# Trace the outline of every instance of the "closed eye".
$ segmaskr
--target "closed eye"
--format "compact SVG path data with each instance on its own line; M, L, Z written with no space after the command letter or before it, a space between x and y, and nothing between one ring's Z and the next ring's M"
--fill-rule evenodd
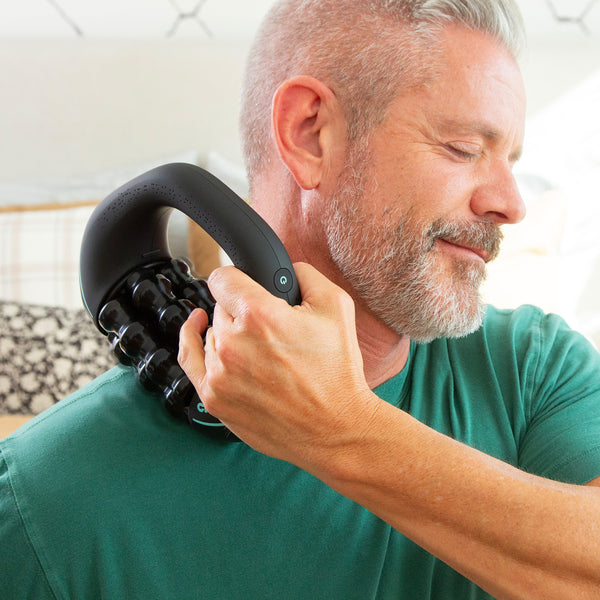
M479 156L479 152L470 152L455 145L447 144L445 147L455 156L463 160L470 162L476 160Z

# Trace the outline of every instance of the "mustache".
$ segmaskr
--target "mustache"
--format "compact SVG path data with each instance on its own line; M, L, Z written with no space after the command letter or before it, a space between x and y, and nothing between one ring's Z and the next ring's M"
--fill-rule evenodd
M472 222L464 221L457 221L453 222L442 219L436 219L428 229L426 237L428 250L432 251L437 239L442 239L459 245L481 249L489 255L489 261L494 260L499 255L501 243L504 237L503 233L499 225L489 220L485 220Z

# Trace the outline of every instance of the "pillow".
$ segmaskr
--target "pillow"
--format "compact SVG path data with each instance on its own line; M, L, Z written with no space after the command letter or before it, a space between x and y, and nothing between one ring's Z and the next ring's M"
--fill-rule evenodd
M0 301L0 414L37 414L76 390L116 364L117 360L111 352L107 338L96 329L90 318L83 309L72 310L64 308Z
M79 277L78 273L80 246L85 227L96 204L80 206L33 210L17 210L10 212L0 212L0 298L11 301L74 308L82 308L82 303L79 288Z
M47 181L19 183L0 183L0 299L20 302L77 308L82 306L79 289L79 255L84 229L96 204L115 189L139 174L166 162L195 162L196 152L188 152L79 179L75 178L65 182ZM177 256L186 255L187 219L175 210L169 225L169 243L173 254Z

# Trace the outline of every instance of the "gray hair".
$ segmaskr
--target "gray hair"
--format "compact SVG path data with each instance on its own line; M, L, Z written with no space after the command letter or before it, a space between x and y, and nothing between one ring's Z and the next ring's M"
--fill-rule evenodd
M391 101L404 89L422 82L431 75L440 47L438 40L441 29L452 24L489 34L516 58L524 45L524 29L522 18L514 0L280 0L272 8L263 22L249 55L243 89L240 122L243 152L251 187L254 179L271 155L271 105L276 90L285 80L298 75L309 75L321 80L334 91L345 113L349 142L359 139L381 122Z

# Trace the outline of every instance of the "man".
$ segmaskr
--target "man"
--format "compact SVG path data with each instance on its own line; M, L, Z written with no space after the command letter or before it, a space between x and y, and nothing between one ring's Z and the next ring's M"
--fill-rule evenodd
M124 368L113 370L3 444L0 471L1 597L120 598L411 598L594 598L599 597L600 421L597 353L558 319L528 307L513 312L483 309L477 288L500 242L499 226L520 221L525 211L510 171L523 145L524 97L512 35L520 23L510 1L293 0L277 3L264 25L250 60L242 118L254 206L273 225L294 260L303 299L302 306L289 307L232 267L216 270L209 283L218 304L204 344L207 315L197 310L182 329L180 360L208 408L246 443L217 442L172 422Z

